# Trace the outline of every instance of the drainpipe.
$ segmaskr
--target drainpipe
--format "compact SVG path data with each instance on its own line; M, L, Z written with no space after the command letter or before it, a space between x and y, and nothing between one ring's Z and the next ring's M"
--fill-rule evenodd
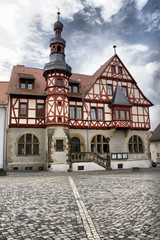
M93 75L90 80L86 87L85 91L83 92L82 101L85 105L87 110L87 119L88 123L87 132L87 152L89 152L89 135L88 131L89 129L89 112L87 104L84 102L84 98L85 94L86 93L88 88L92 81L94 75Z
M6 127L7 123L6 125L7 121L7 105L3 105L4 111L5 109L4 124L4 129L3 144L4 142L3 147L3 168L6 172L7 170L7 131Z

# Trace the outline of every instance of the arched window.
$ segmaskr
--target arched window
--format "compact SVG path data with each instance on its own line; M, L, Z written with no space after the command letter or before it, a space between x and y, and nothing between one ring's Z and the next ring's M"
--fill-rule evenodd
M130 137L128 146L129 148L129 153L143 153L143 145L142 140L139 136L135 135L131 136L133 137Z
M109 138L105 138L103 135L97 135L93 137L91 141L91 152L104 153L109 153L109 143L110 139Z
M57 52L61 52L61 46L57 46Z
M71 140L71 152L80 152L80 142L79 138L75 137L74 136Z
M37 138L37 137L32 134L26 134L24 135L19 139L18 144L18 155L35 155L39 154L39 142Z

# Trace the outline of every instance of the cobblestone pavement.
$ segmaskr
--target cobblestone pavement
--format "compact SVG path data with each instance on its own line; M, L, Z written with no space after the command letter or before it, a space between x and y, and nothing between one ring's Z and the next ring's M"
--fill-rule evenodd
M150 171L136 173L128 172L118 173L110 172L94 173L64 173L59 174L49 173L23 173L8 175L4 177L0 177L0 240L26 239L27 240L32 239L36 240L47 239L65 240L69 239L76 240L101 240L99 239L116 240L120 239L129 240L133 239L136 240L160 240L160 171L151 172Z

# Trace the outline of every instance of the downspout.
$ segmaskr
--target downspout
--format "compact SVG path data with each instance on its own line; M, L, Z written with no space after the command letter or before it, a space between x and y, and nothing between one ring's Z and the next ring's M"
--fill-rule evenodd
M4 122L4 129L3 144L4 142L3 147L3 168L6 172L7 170L7 131L6 127L7 123L6 125L7 119L7 105L5 105L3 106L5 111Z
M93 76L92 76L88 84L87 85L87 86L84 92L83 91L82 101L85 105L87 110L87 120L88 124L87 129L87 152L89 152L89 135L88 130L89 132L89 110L87 105L84 101L84 96L87 91L88 88L91 83L91 82L93 78Z

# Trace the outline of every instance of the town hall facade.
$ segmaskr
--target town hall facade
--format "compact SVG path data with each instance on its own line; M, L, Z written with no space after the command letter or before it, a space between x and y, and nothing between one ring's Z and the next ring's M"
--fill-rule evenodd
M150 125L149 107L153 105L144 95L131 75L119 57L116 53L96 71L93 75L75 74L71 72L71 68L65 61L65 50L66 42L61 36L63 25L60 21L58 12L58 20L54 25L55 36L50 41L50 61L44 65L44 69L32 68L21 65L14 66L11 75L8 91L9 98L8 107L8 119L9 123L8 134L8 170L43 170L62 171L95 170L140 167L150 167L150 162L148 155L148 132Z

